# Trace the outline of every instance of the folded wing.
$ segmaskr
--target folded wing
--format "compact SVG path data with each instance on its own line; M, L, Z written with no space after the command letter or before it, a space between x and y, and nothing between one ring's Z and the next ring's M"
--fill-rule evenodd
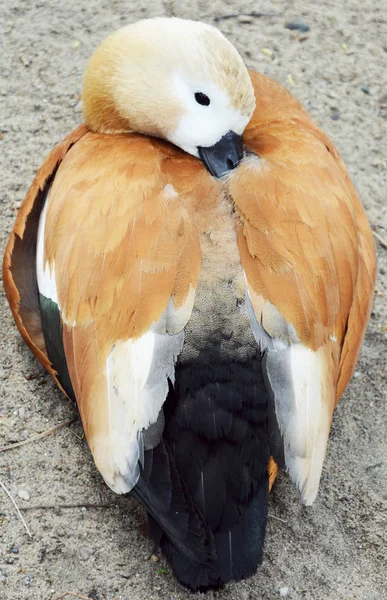
M251 73L256 92L257 108L246 134L247 147L253 153L229 180L229 187L239 218L237 235L241 261L246 275L249 313L254 335L265 354L267 384L272 393L274 418L271 423L274 459L283 452L287 469L300 490L305 503L310 504L316 496L334 407L353 373L370 312L375 274L375 261L373 237L361 204L338 155L328 138L314 126L298 102L284 89L260 75ZM272 117L271 106L282 106L280 116Z
M130 491L143 502L152 518L182 555L190 561L206 566L213 557L212 535L183 487L171 451L163 439L164 419L162 405L174 380L175 363L183 345L184 327L190 316L201 265L201 255L194 215L199 202L203 209L214 203L217 196L216 186L199 161L165 143L135 135L96 135L83 126L67 137L43 163L19 213L7 247L4 262L4 282L11 309L24 339L64 392L77 401L87 439L97 465L108 485L119 494Z
M138 136L100 136L88 133L65 156L49 191L40 220L37 251L37 268L39 293L57 304L63 326L63 343L67 366L87 438L96 463L109 486L117 492L126 493L137 483L145 449L158 445L163 428L162 406L168 391L168 380L174 381L174 366L184 340L183 329L190 316L200 267L200 253L198 237L182 195L172 186L162 163L167 159L150 141Z

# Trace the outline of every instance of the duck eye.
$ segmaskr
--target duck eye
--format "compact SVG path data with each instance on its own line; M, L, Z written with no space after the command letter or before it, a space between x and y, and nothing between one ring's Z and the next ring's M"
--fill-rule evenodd
M210 100L208 96L200 92L196 92L195 95L195 99L200 105L207 106L210 104Z

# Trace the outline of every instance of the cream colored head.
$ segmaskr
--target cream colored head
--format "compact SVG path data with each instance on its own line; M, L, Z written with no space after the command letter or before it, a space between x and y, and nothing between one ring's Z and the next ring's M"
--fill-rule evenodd
M127 26L109 36L96 51L90 60L85 73L83 95L84 113L87 124L95 131L109 133L127 131L134 131L166 139L193 155L198 156L198 147L215 145L229 130L241 135L254 112L255 100L251 80L239 54L230 42L215 28L203 23L173 18L156 18L138 22ZM208 105L199 104L205 99L197 93L204 94L210 101Z

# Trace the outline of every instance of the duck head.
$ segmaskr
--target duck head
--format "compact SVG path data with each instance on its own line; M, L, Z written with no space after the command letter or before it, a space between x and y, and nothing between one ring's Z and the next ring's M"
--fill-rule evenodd
M109 36L94 53L85 72L83 94L84 117L92 131L109 133L136 132L165 139L202 160L212 175L219 177L237 166L243 154L243 132L253 113L255 106L254 90L247 70L235 47L216 28L203 23L175 18L154 18L128 25Z

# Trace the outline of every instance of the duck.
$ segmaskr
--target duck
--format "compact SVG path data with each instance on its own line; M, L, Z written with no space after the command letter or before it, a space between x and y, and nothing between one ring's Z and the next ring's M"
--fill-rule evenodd
M96 466L108 486L118 494L130 494L143 504L148 514L148 535L166 556L178 581L192 590L205 590L253 576L262 560L269 493L279 469L286 470L306 506L316 499L334 410L353 374L371 310L375 278L375 251L373 237L363 206L333 143L312 121L299 101L284 86L246 67L234 46L212 25L188 20L161 17L134 22L111 34L95 51L85 70L82 98L85 122L69 134L43 162L18 213L3 259L3 280L10 308L23 339L66 396L77 403L85 435Z

